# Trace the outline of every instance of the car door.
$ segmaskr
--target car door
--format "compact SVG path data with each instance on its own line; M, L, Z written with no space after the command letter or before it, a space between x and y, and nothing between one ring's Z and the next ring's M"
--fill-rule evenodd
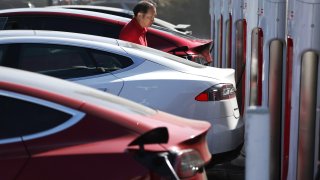
M7 92L0 90L0 170L0 180L10 180L15 179L28 160L29 156L27 152L20 136L17 132L17 127L15 127L16 123L17 123L14 118L14 114L16 116L19 110L18 107L13 107L13 105L10 97L7 96Z
M123 85L122 80L114 76L111 72L115 70L116 66L112 69L96 62L94 56L91 54L89 49L75 46L48 44L34 43L25 43L19 44L12 45L8 48L4 56L4 60L0 62L3 66L7 66L20 69L39 73L75 82L117 95L120 91Z

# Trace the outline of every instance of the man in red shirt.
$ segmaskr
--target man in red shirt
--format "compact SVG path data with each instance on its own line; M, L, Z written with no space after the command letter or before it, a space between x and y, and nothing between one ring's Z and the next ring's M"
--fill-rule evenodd
M156 9L155 4L152 3L148 1L140 1L134 8L133 10L134 14L134 18L126 25L122 28L121 33L120 31L119 39L132 42L138 44L142 45L147 46L147 42L146 37L147 27L150 27L154 21L154 19L156 15Z

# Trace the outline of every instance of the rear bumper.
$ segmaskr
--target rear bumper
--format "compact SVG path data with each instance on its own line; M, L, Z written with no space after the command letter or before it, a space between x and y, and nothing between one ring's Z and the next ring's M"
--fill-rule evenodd
M226 117L218 119L213 120L212 124L213 124L212 128L211 129L207 134L207 140L209 149L212 154L216 154L230 151L234 150L240 145L244 142L244 124L242 119L240 118L236 118L233 116L228 116L230 117ZM229 126L233 124L236 123L235 127Z

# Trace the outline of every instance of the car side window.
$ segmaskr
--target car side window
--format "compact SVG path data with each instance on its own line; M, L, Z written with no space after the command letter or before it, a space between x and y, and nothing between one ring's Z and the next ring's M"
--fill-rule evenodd
M26 29L41 29L41 26L42 22L39 18L35 17L23 16L11 16L13 17L9 17L5 25L4 29L7 30L12 30L19 29L17 30Z
M121 30L122 26L116 23L109 22L105 20L89 19L74 17L70 17L57 14L53 16L47 15L25 15L22 17L10 17L6 24L5 29L25 29L48 30L60 31L80 33L87 34L101 36L113 38L118 38Z
M99 74L104 72L98 69L97 69L95 64L93 60L89 55L86 49L78 47L62 45L44 44L21 44L20 52L20 56L18 62L18 68L21 69L44 74L64 79L75 78L89 76Z
M115 54L105 52L94 50L92 50L91 53L98 67L99 67L105 70L106 71L111 72L117 70L123 69L132 65L133 63L133 62L130 58Z
M4 29L8 19L8 17L0 17L0 29L3 30Z
M99 23L99 21L92 21L84 19L77 18L63 17L47 17L47 20L43 20L42 29L45 30L53 30L60 31L73 32L87 34L102 36L110 37L114 38L118 34L114 35L110 33L110 29L113 29L113 25L111 23L110 25Z
M4 57L5 51L6 53L7 46L5 45L0 45L0 65L2 65Z
M72 117L70 114L45 106L31 102L2 95L0 95L0 139L12 138L22 136L33 134L45 131L53 128L67 121Z

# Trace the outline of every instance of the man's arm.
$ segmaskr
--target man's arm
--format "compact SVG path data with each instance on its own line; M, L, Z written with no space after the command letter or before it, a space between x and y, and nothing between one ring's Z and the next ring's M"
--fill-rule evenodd
M121 31L119 37L120 40L128 41L133 42L134 40L134 36L130 34L132 34L132 32L128 31L125 26Z

